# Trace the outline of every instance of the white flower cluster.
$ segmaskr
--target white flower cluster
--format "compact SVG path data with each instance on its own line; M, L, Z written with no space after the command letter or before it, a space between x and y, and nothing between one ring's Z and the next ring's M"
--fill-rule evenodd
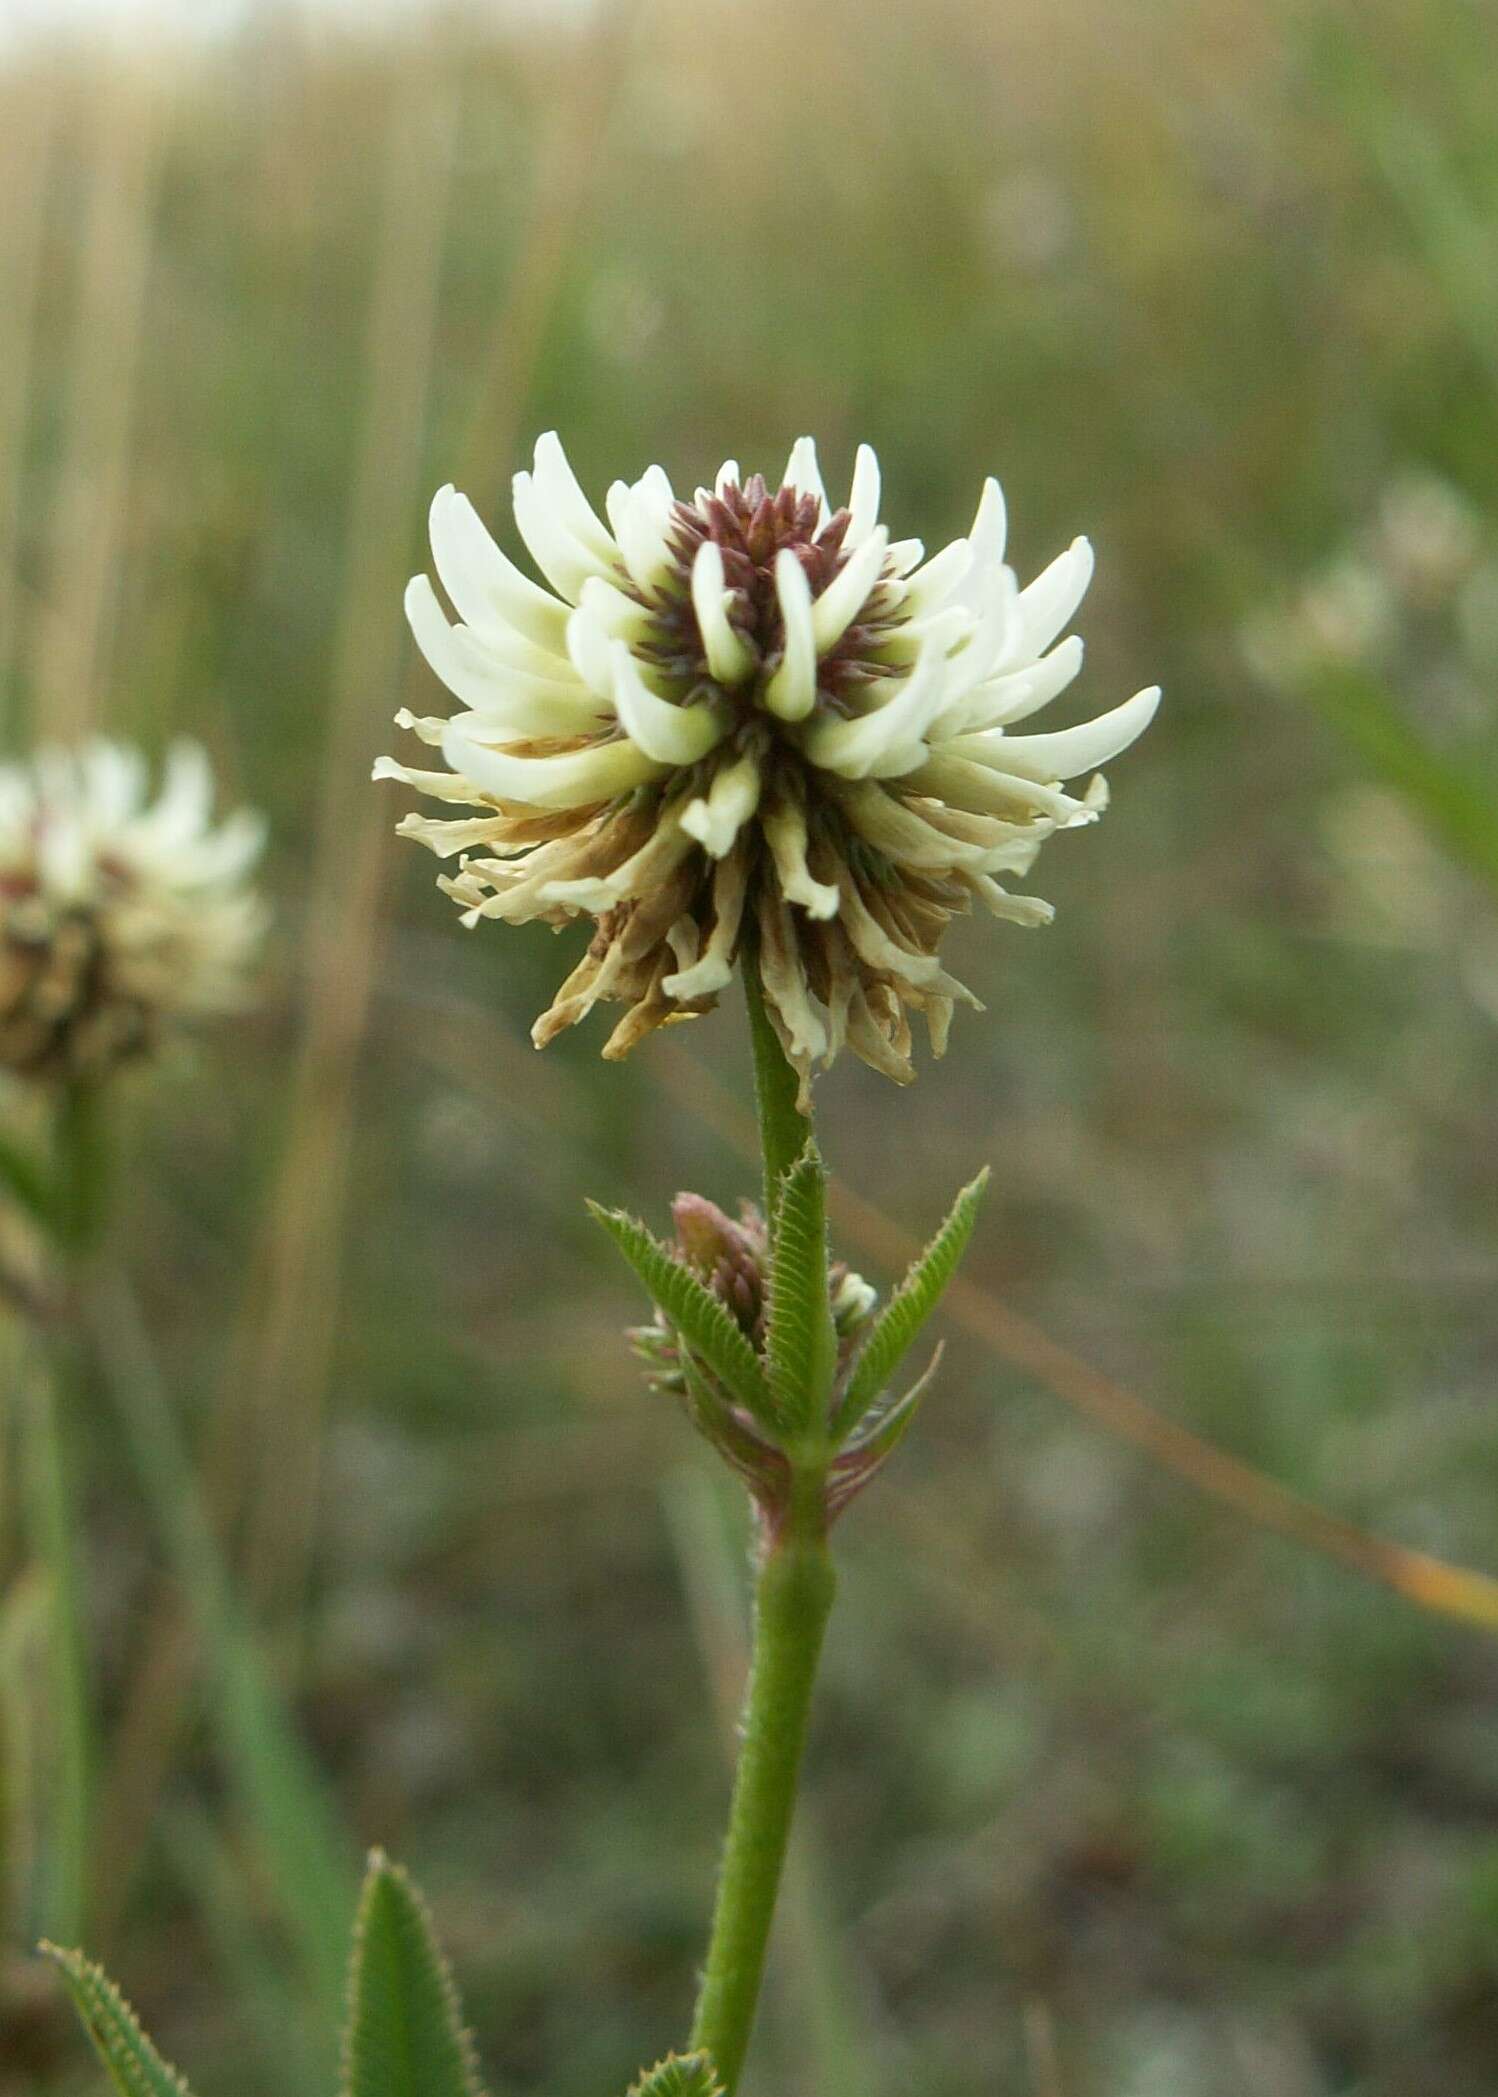
M95 1077L152 1048L172 1025L234 1009L243 1001L246 969L263 934L267 912L246 878L264 843L260 818L244 811L215 826L212 820L213 782L207 756L196 744L179 743L168 753L160 793L151 799L148 765L138 751L98 739L77 751L44 747L29 762L0 766L0 1068L44 1078Z
M1024 872L1052 833L1092 821L1106 803L1100 778L1075 797L1062 786L1122 752L1151 721L1160 693L1151 687L1097 720L1048 734L1013 732L1070 685L1083 660L1080 639L1062 639L1092 575L1092 548L1080 538L1024 590L1005 561L1005 507L997 481L988 480L971 531L928 560L919 541L894 541L878 519L881 476L872 450L860 448L847 506L828 503L811 440L798 441L776 486L730 462L689 500L678 499L660 466L607 492L607 525L589 504L551 433L514 483L514 519L550 591L529 580L502 555L465 496L445 487L431 506L431 548L456 624L424 575L409 585L406 611L426 660L467 710L449 719L400 717L451 769L421 772L382 758L375 771L481 813L451 821L408 815L400 829L462 864L443 884L474 921L595 916L601 931L536 1031L541 1043L607 998L630 1006L604 1053L621 1053L662 1021L705 1009L730 980L745 931L754 936L770 1014L803 1078L845 1045L898 1080L911 1076L908 1010L922 1012L940 1049L955 1000L977 1003L935 957L945 924L975 901L1023 925L1046 921L1049 905L1005 891L996 876Z

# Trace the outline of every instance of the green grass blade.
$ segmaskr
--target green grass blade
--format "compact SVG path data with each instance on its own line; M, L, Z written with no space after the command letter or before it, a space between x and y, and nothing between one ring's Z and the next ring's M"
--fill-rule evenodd
M185 2080L159 2056L129 2005L100 1967L87 1960L78 1952L43 1943L42 1950L60 1969L79 2015L119 2097L191 2097Z
M258 1891L240 1856L201 1806L188 1803L161 1817L159 1840L234 1995L233 2016L259 2038L263 2059L272 2064L279 2088L319 2092L333 2083L337 2062L337 2034L319 2013L314 2013L279 1945L272 1945L256 1907Z
M776 1208L767 1336L767 1350L772 1387L783 1415L794 1428L808 1428L824 1414L836 1365L837 1341L830 1305L826 1216L826 1172L816 1145L810 1142L781 1181Z
M42 1757L38 1735L37 1684L45 1672L51 1616L45 1576L40 1566L31 1566L16 1576L0 1601L0 1928L8 1938L25 1933L24 1918L30 1913L37 1833L44 1814L41 1799Z
M607 1230L659 1308L689 1346L720 1381L758 1420L773 1421L777 1415L771 1390L752 1344L717 1297L638 1222L623 1213L589 1202L590 1212Z
M959 1193L939 1232L915 1262L873 1326L857 1361L835 1424L835 1433L847 1433L882 1391L935 1308L957 1268L969 1240L989 1176L986 1168Z
M50 1232L56 1226L56 1197L47 1169L39 1160L6 1135L0 1134L0 1185L32 1219Z
M186 1595L210 1677L209 1711L228 1776L324 2015L332 2025L345 1998L345 1921L354 1883L354 1853L320 1776L266 1668L254 1630L235 1594L220 1545L203 1507L199 1484L169 1398L161 1383L134 1297L121 1286L106 1299L108 1327L97 1335L106 1388L115 1403L129 1457L173 1571Z
M463 2025L456 1987L436 1940L428 1910L405 1872L376 1850L371 1856L356 1920L344 2058L343 2097L482 2097L472 2042Z
M1488 886L1498 891L1498 819L1493 796L1477 764L1462 765L1431 748L1411 724L1394 696L1372 676L1350 669L1321 671L1307 680L1304 692L1314 706L1357 752L1367 767L1399 794L1446 848Z

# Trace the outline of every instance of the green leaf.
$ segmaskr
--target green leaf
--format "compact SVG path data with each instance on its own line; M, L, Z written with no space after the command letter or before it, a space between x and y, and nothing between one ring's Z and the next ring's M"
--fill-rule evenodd
M957 1267L970 1238L988 1178L987 1168L961 1190L940 1230L912 1266L872 1328L855 1365L851 1380L833 1426L835 1438L851 1429L880 1394L940 1300Z
M698 2052L687 2055L670 2055L642 2074L629 2090L628 2097L722 2097L722 2090L707 2054Z
M189 2097L187 2082L159 2056L127 2002L99 1966L88 1961L81 1953L45 1943L39 1948L61 1971L79 2015L119 2097Z
M828 1515L839 1515L851 1499L867 1487L905 1437L939 1368L943 1350L939 1345L930 1363L914 1385L899 1400L879 1400L859 1424L859 1430L842 1446L831 1467L827 1488Z
M809 1142L794 1165L782 1176L776 1207L767 1332L767 1352L772 1386L785 1418L795 1427L807 1427L824 1415L837 1360L837 1338L830 1305L826 1216L826 1171L814 1142Z
M607 1210L590 1201L589 1210L611 1236L669 1322L718 1379L757 1419L772 1424L777 1418L772 1392L753 1346L719 1299L639 1223L620 1211Z
M428 1910L405 1873L377 1850L371 1854L356 1921L344 2055L343 2097L482 2097L472 2042L463 2026L456 1988L434 1935Z

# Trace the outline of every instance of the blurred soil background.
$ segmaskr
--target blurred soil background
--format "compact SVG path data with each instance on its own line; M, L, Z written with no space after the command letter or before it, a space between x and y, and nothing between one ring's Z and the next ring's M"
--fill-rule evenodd
M1498 24L1489 5L634 0L595 9L409 11L368 21L272 6L209 36L142 19L13 40L0 66L0 694L8 749L101 726L154 748L201 737L232 800L269 811L276 932L263 1005L136 1090L125 1253L149 1344L257 1636L326 1778L350 1901L360 1844L379 1841L428 1891L460 1975L494 2089L597 2097L682 2037L723 1819L746 1530L687 1428L644 1393L619 1331L641 1313L583 1195L626 1203L659 1223L678 1188L730 1201L753 1183L742 1013L654 1038L622 1069L597 1060L597 1028L536 1056L526 1039L579 933L466 932L432 885L435 863L388 835L408 797L366 783L399 704L446 703L407 640L400 596L433 489L454 478L518 552L507 480L556 426L586 487L655 461L692 486L729 454L776 474L793 438L815 432L836 494L871 440L885 467L885 515L937 543L962 531L995 470L1023 578L1082 529L1100 550L1082 689L1092 713L1157 678L1159 725L1115 770L1115 809L1043 857L1033 885L1059 905L1044 934L977 926L955 956L989 1006L906 1094L849 1061L820 1088L824 1146L851 1193L914 1236L982 1158L995 1168L968 1274L998 1302L988 1341L949 1321L939 1394L887 1479L840 1532L841 1590L754 2088L780 2097L1488 2097L1498 2080L1498 1637L1276 1531L1250 1477L1236 1508L1076 1410L1077 1378L1010 1339L1025 1319L1115 1383L1321 1507L1405 1546L1498 1572ZM315 1992L290 1913L322 1912L265 1833L265 1792L229 1756L175 1560L105 1409L89 1426L92 1627L107 1747L90 1939L204 2097L301 2092L327 2067L303 2015ZM14 1407L0 1433L7 1954L0 2088L63 2097L97 2075L24 1955L35 1932L35 1830L46 1821L45 1627L16 1491ZM879 1216L852 1213L842 1246L881 1285L899 1264Z

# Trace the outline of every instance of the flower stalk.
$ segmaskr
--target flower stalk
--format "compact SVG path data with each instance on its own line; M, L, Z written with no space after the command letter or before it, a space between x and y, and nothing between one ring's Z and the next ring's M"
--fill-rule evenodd
M828 1542L827 1473L830 1456L825 1393L810 1388L788 1396L790 1412L806 1423L785 1447L789 1470L784 1512L777 1526L766 1524L755 1593L752 1654L740 1746L709 1939L689 2044L710 2057L728 2097L733 2097L750 2040L793 1819L815 1682L837 1582ZM764 1167L770 1267L776 1268L779 1190L812 1141L811 1121L797 1107L798 1081L766 1013L755 952L743 959ZM826 1288L824 1256L818 1286Z
M63 1317L50 1324L32 1382L28 1443L31 1523L35 1548L46 1571L51 1613L50 1662L56 1753L52 1860L44 1902L48 1929L69 1939L80 1934L87 1915L97 1756L88 1641L78 1420L88 1370L76 1316L83 1271L102 1233L107 1199L107 1150L98 1085L76 1076L57 1089L48 1216L61 1278Z
M767 1550L757 1578L753 1654L739 1756L710 1935L690 2043L710 2056L729 2097L736 2089L751 2034L794 1811L814 1685L835 1589L835 1574L821 1513L820 1483L812 1476L802 1499L806 1520L795 1517Z
M759 971L757 950L749 949L744 953L742 968L751 1039L757 1109L763 1162L765 1214L772 1221L780 1182L805 1149L812 1136L812 1120L798 1106L799 1080L785 1055L768 1014Z

